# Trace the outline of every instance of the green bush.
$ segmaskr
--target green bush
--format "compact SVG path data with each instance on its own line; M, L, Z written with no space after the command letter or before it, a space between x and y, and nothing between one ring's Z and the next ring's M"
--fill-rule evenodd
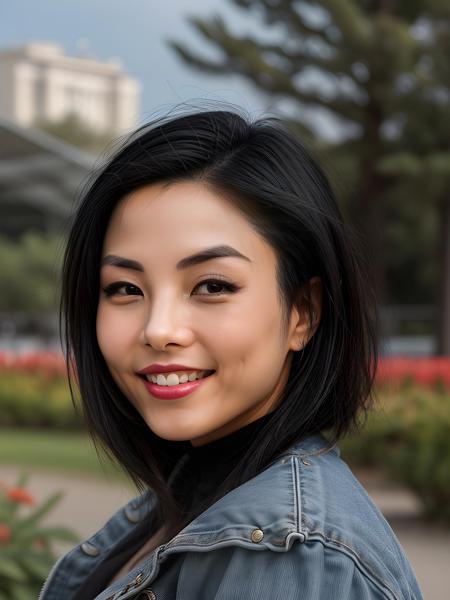
M64 377L56 377L49 379L40 373L8 372L0 372L0 427L18 427L73 429L82 429L81 418L74 408L70 396L69 385Z
M369 417L365 426L360 434L347 437L339 443L343 458L353 466L376 466L382 468L395 479L401 482L416 494L421 503L425 517L450 522L450 396L448 391L428 389L408 384L398 391L390 392L386 389L380 396L380 405Z

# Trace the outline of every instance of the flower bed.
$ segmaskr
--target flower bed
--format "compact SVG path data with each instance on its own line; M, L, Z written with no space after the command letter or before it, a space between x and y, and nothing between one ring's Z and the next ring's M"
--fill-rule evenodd
M377 383L380 385L388 385L391 387L398 387L408 381L425 387L432 386L439 386L450 389L450 357L414 358L397 356L395 357L384 358L380 360L377 372Z
M77 429L81 427L81 417L76 413L71 400L67 382L62 376L54 377L49 377L37 372L20 373L16 371L0 372L0 427L7 427L57 428L62 429Z
M65 377L66 371L63 354L59 352L41 351L37 352L19 353L7 352L0 352L0 374L5 373L19 373L23 374L38 373L46 380L52 380L59 377Z
M76 413L71 400L66 374L66 369L63 354L58 352L40 352L27 353L0 352L0 426L42 428L78 429L82 426L81 417Z

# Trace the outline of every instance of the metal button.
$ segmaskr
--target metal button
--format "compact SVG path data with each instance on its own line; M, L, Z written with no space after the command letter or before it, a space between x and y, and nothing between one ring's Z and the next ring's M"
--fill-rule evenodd
M125 514L128 520L133 523L137 523L140 520L139 513L135 511L128 507L126 508L125 509Z
M100 550L100 549L89 543L88 542L84 542L81 546L82 551L86 554L94 557L99 555L101 551Z
M310 466L312 463L306 459L304 458L301 459L303 464L307 466Z
M264 535L263 531L260 529L256 529L252 531L251 535L251 539L254 543L258 543L263 539Z
M157 597L155 593L151 590L145 590L139 594L138 599L139 600L157 600Z
M142 582L143 578L144 577L142 572L135 577L135 584L139 585Z

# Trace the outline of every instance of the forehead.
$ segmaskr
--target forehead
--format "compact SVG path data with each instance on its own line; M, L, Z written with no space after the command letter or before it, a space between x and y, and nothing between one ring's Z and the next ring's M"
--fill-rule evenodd
M181 256L205 247L221 244L229 244L248 257L254 262L273 261L274 255L272 248L266 242L253 228L242 214L228 199L199 182L179 182L170 184L158 183L143 187L125 196L116 207L111 217L104 240L103 255L111 253L133 257L158 256L177 261Z

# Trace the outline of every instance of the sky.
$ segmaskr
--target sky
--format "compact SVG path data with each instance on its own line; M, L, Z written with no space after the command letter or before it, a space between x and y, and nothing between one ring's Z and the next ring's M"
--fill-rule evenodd
M227 0L134 0L110 2L112 0L0 0L0 48L11 47L34 41L56 42L62 45L67 54L74 55L84 52L99 60L120 59L126 72L140 81L142 86L141 121L153 114L184 101L195 101L200 99L226 101L241 106L253 113L262 112L268 108L268 101L239 76L211 77L186 66L168 46L166 40L170 37L187 43L195 49L211 52L211 47L197 35L185 18L190 14L207 17L213 12L223 15L236 31L256 30L259 20Z

